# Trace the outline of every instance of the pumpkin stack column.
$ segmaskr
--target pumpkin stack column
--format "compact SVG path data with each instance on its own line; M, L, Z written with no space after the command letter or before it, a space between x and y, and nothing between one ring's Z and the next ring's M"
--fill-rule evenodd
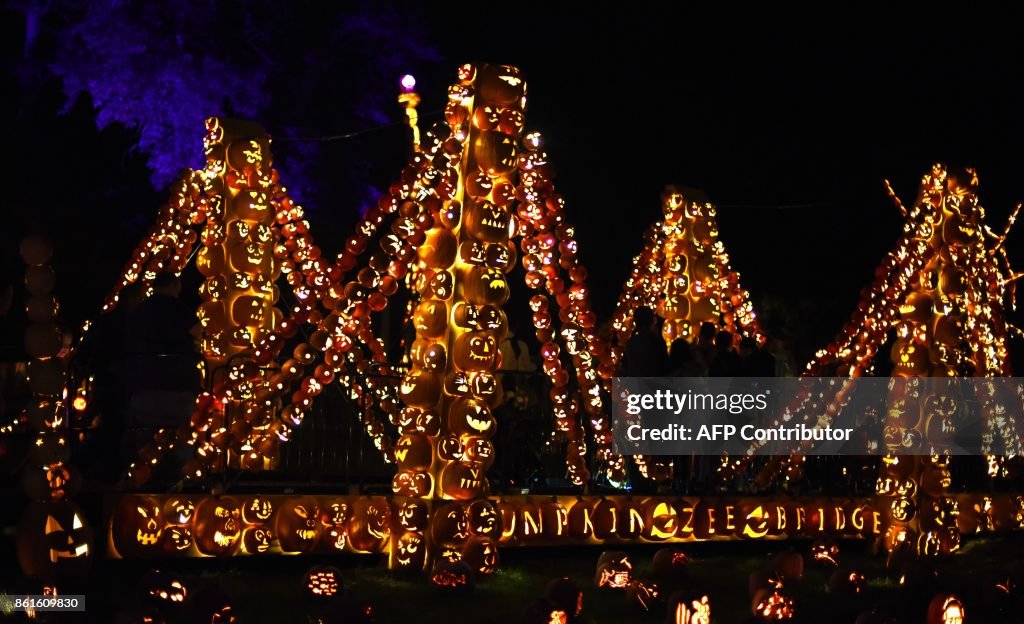
M28 237L21 244L21 255L27 265L25 283L28 293L26 312L29 322L25 337L26 351L31 359L28 365L28 381L32 394L23 416L37 433L23 476L23 487L32 501L26 509L17 530L16 541L19 564L26 576L52 582L59 576L80 575L88 571L94 545L92 533L81 510L69 500L79 483L78 475L68 463L71 451L67 434L66 381L65 363L59 355L63 345L63 334L56 322L59 305L52 293L55 283L54 271L50 264L52 248L49 242L37 237Z
M494 571L496 548L491 536L497 533L492 523L474 530L469 507L462 502L486 497L489 487L485 473L495 460L492 439L498 427L492 411L502 400L497 349L507 331L507 319L501 308L510 295L505 274L514 266L515 250L509 239L515 228L513 209L519 137L522 133L526 86L515 67L491 65L464 65L459 72L460 83L451 88L445 114L454 136L464 141L456 196L443 207L441 223L430 230L420 253L422 271L417 281L422 300L415 315L417 338L412 350L413 368L402 383L402 397L407 406L433 415L438 425L429 439L431 455L429 466L422 466L422 440L400 440L395 452L401 468L395 483L395 494L430 497L437 502L431 510L430 550L433 556L488 560L485 565L475 566L478 572ZM425 474L431 487L406 491L403 482L411 482ZM493 508L486 509L487 518L497 517ZM396 566L393 547L392 567Z
M212 118L208 122L205 143L207 166L203 173L204 180L206 224L203 233L203 247L197 256L197 268L207 278L201 289L202 302L197 313L203 328L202 349L214 386L231 380L233 390L227 398L233 410L224 416L245 420L244 425L225 422L215 413L210 428L224 432L231 426L231 453L228 460L244 469L263 469L271 466L276 458L276 437L259 435L274 422L270 411L252 400L256 390L253 381L260 374L252 357L254 346L280 323L282 314L274 305L278 295L275 282L281 271L281 263L275 256L274 246L277 241L274 225L276 211L271 202L271 192L274 186L269 138L262 128L249 122ZM207 453L219 454L224 449L198 449L201 456ZM257 448L257 440L269 440Z

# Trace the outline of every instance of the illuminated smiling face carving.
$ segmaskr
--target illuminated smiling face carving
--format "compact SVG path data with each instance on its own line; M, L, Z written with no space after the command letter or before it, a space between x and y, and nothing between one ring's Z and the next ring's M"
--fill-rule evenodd
M464 453L464 447L460 438L450 434L439 439L437 448L439 458L446 461L453 461L462 460Z
M124 556L141 553L156 548L161 537L165 522L160 508L154 500L148 497L126 497L120 502L112 520L111 527L115 545L119 553Z
M299 499L286 502L279 511L276 519L275 532L278 538L282 550L286 552L308 552L314 547L319 537L321 528L320 521L320 511L314 499Z
M321 523L323 530L321 541L330 548L340 552L344 550L347 543L347 532L346 525L349 515L349 504L342 501L335 501L327 504L324 512L321 517Z
M506 206L498 206L486 200L470 204L464 212L464 222L468 233L478 240L490 243L497 243L505 241L509 238L510 231L511 215L510 209Z
M489 333L472 331L464 333L457 338L454 349L454 363L459 369L470 372L490 370L493 366L495 360L497 349L495 338Z
M918 376L926 373L929 368L929 353L927 347L909 338L900 338L894 344L892 350L892 359L894 366L894 373L901 376Z
M477 398L493 406L500 400L501 394L501 388L500 384L495 376L489 372L481 371L480 372L472 373L470 377L470 385L471 393Z
M405 532L398 540L396 551L394 557L399 569L406 570L421 570L425 564L426 547L423 537L419 533L413 532Z
M436 271L427 283L425 292L423 293L425 297L430 297L440 300L447 300L453 295L454 280L450 271L446 270Z
M493 436L496 430L496 422L487 404L473 399L463 398L455 401L450 408L449 417L449 428L454 434L487 437Z
M212 555L226 555L231 553L239 541L241 529L239 505L235 499L226 497L221 499L206 499L197 506L194 535L196 545L202 553Z
M393 477L392 486L393 493L398 496L419 498L428 496L432 488L432 478L428 473L409 470L402 470Z
M231 266L235 271L256 274L270 271L273 257L268 251L267 247L247 239L242 242L228 247L229 258Z
M171 498L164 504L164 518L167 524L178 525L186 525L191 522L195 511L195 505L191 500L183 498Z
M668 320L674 320L685 319L689 313L689 301L686 296L689 284L685 275L683 275L666 280L664 284L663 297L658 306L658 311L661 316Z
M92 551L92 533L80 508L67 501L54 501L29 504L18 527L16 541L18 561L27 575L33 577L50 577L57 574L79 575L86 572L91 561Z
M162 540L162 547L166 552L175 553L187 551L191 547L193 542L191 529L185 526L170 526L165 529Z
M895 520L903 522L909 522L916 514L916 507L914 503L910 498L904 497L898 497L892 502L891 507L892 515Z
M919 322L926 322L930 320L933 312L934 303L932 298L929 294L921 292L915 292L910 294L904 302L899 307L900 317L905 320Z
M262 497L256 497L248 500L243 509L243 518L246 522L254 524L266 522L272 516L274 509L274 505L269 499Z
M513 66L505 65L488 65L479 66L476 78L476 87L484 103L498 107L506 107L519 104L526 93L526 84L519 69Z

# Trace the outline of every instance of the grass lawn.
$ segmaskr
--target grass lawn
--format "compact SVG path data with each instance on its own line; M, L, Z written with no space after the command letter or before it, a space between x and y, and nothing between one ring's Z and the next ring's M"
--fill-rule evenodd
M327 563L341 568L346 592L354 599L372 604L377 622L520 622L527 605L543 596L546 584L554 577L569 576L584 590L584 612L578 621L591 623L666 622L666 605L656 602L648 612L627 599L623 591L593 589L592 581L597 557L608 547L564 548L503 549L502 567L495 575L481 580L471 594L450 594L430 587L423 578L396 578L378 557L282 557L262 559L190 560L156 562L162 570L180 572L193 597L204 588L218 587L234 599L238 622L311 623L312 607L300 588L303 573L312 564ZM840 562L863 573L868 583L862 595L836 595L825 590L831 570L808 563L802 580L785 585L796 604L796 623L853 623L859 613L874 605L885 605L898 622L923 623L929 599L940 590L956 591L967 605L967 624L1024 623L1024 599L1019 587L1007 597L994 587L1024 556L1024 534L969 540L957 556L937 563L938 574L922 581L917 588L902 586L884 570L882 557L870 554L868 543L857 541L841 542ZM751 622L748 576L781 551L792 548L807 555L808 541L775 543L727 542L684 545L690 556L688 580L680 587L709 595L714 623ZM135 594L134 584L148 566L143 562L118 562L101 563L92 579L94 587L89 590L90 615L98 615L102 605L122 605ZM659 545L621 547L630 555L637 577L648 577L652 556ZM165 611L168 621L192 622L184 607L180 613ZM108 616L94 621L112 621Z

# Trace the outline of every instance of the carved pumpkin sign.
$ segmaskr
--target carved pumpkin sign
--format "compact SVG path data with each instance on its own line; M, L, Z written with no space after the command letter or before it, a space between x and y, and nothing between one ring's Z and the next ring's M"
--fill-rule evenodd
M33 503L28 506L18 527L16 542L19 564L26 575L35 578L49 578L59 575L80 576L88 571L93 553L93 536L84 515L78 507L69 501Z

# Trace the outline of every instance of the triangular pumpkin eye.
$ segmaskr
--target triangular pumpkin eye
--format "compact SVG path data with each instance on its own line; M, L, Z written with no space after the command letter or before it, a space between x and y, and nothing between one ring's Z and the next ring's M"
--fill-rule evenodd
M78 514L76 513L73 518L73 529L80 529L83 527L83 523Z
M47 518L45 528L45 534L48 535L60 531L64 530L60 523L52 515L48 515Z

